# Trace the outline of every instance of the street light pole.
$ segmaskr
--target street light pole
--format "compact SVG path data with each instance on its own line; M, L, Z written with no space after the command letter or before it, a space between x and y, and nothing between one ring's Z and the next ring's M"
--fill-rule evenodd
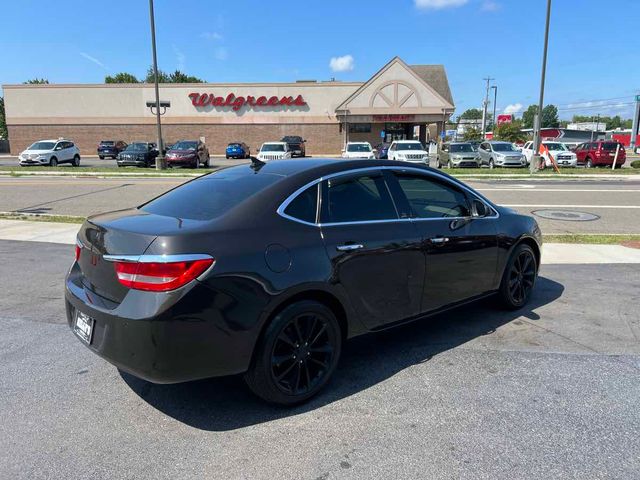
M152 48L154 79L156 110L157 138L157 146L159 153L156 159L156 169L163 170L167 168L163 150L164 149L162 137L159 93L157 60L155 32L154 7L153 0L149 0L150 18Z
M534 142L533 147L534 151L530 165L530 170L532 173L537 170L540 160L539 150L541 141L540 128L544 97L544 92L547 58L548 40L551 6L551 0L547 0L547 4L545 30L542 67L541 76L540 94L539 99L537 120L535 121L534 128Z
M495 80L489 76L483 79L486 81L486 89L485 98L483 102L482 119L482 138L484 141L486 131L487 115L488 100L489 96L490 84L491 80Z
M495 137L495 132L497 124L496 121L496 113L497 95L497 91L498 87L495 85L490 88L494 89L494 93L493 114L493 120L492 118L493 123L493 127L494 139Z

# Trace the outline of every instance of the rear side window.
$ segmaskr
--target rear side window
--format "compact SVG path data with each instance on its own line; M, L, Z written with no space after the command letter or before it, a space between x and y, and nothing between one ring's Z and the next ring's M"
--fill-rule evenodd
M396 174L399 183L408 201L413 216L419 218L438 218L461 217L470 216L470 211L466 197L462 192L453 187L426 177L400 174Z
M224 170L216 174L212 174L184 184L149 202L140 207L143 211L154 214L185 219L202 220L210 220L221 216L251 197L278 181L280 176L266 173L260 174L246 173L250 166L244 166L237 169Z
M323 223L337 223L380 220L397 219L396 210L383 178L381 175L362 175L358 176L339 177L326 181L326 208L323 214Z
M609 151L615 151L616 149L617 143L609 142L605 143L602 143L602 150Z
M317 192L318 186L317 184L310 187L300 194L288 205L284 211L285 214L300 220L310 223L316 223L317 207Z

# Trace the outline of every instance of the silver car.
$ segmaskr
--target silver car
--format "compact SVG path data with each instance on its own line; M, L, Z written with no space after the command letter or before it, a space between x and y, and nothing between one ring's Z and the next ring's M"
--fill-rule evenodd
M512 143L504 141L485 141L480 144L478 151L481 165L487 165L491 168L498 167L522 167L526 166L526 157L514 147Z
M439 155L439 167L453 168L464 167L479 167L479 155L474 149L471 143L465 142L451 142L453 143L444 144Z

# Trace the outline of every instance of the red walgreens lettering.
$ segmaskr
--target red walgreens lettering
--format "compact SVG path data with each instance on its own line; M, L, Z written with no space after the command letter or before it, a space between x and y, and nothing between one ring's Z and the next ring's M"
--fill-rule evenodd
M204 107L210 105L217 107L231 107L232 110L237 111L246 105L250 107L281 106L306 106L307 104L302 95L298 95L295 99L291 96L284 96L280 98L276 96L272 96L268 98L265 96L256 97L252 96L240 96L236 97L234 93L229 93L226 97L216 96L211 93L205 93L193 92L188 94L193 106L198 107Z

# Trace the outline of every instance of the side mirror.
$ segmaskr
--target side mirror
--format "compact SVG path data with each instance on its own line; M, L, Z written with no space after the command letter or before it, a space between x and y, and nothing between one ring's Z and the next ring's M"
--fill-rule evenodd
M481 218L481 217L485 217L489 215L490 211L486 204L478 200L474 199L473 202L473 216Z
M344 153L346 152L346 149L342 149L341 152Z

